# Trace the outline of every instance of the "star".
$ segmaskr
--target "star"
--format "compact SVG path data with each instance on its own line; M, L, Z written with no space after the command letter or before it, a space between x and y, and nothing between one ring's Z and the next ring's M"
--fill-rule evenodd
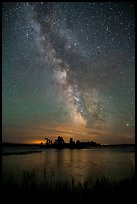
M80 3L62 2L11 2L10 4L4 1L2 12L2 42L3 60L2 70L3 74L2 78L3 110L4 115L3 122L4 126L3 137L12 140L12 137L17 141L27 141L33 136L38 137L32 127L39 126L49 126L58 131L60 127L64 127L65 136L67 139L70 133L68 130L73 126L75 130L72 136L77 135L81 139L87 140L94 135L96 140L100 140L101 143L108 141L114 143L122 142L123 140L127 142L133 142L135 134L134 129L135 121L134 117L135 107L135 88L134 84L135 68L135 31L134 2L128 2L121 3L113 2L84 2ZM89 132L92 134L78 135L78 131L82 132ZM10 127L14 128L13 135L10 137ZM27 123L27 127L18 129L21 125ZM130 137L127 137L127 126L129 133ZM27 132L23 135L24 128ZM57 133L51 137L55 137Z

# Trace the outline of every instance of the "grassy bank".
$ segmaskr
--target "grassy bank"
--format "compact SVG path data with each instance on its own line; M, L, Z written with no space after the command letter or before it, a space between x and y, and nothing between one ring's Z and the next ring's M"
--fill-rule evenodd
M70 181L58 182L60 181L55 181L55 179L47 177L46 172L44 172L44 178L42 182L38 184L36 180L36 172L34 171L28 172L30 171L23 171L21 177L21 181L18 185L15 179L11 174L8 179L6 184L4 181L2 187L2 192L4 196L6 192L6 194L10 194L14 197L22 194L23 196L28 195L32 198L45 199L46 202L46 200L55 201L67 201L84 201L94 199L101 199L99 198L104 197L107 195L120 196L124 198L132 196L133 197L135 193L135 176L115 182L116 181L111 181L106 177L102 177L101 179L97 179L94 183L94 185L88 180L87 180L83 183L77 182L73 179Z

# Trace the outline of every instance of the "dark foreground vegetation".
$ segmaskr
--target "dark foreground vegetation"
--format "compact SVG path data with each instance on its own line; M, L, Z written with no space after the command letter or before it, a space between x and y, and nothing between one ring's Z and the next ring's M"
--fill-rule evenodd
M3 182L2 187L2 195L5 200L11 198L18 200L18 195L21 200L30 198L32 200L40 200L38 201L44 200L44 203L48 203L45 201L65 203L71 202L78 203L82 202L83 203L92 203L93 200L99 201L103 199L108 200L110 198L116 201L121 197L122 201L129 199L131 202L135 195L135 176L115 182L116 181L111 181L106 177L102 177L101 179L97 179L94 184L87 180L83 183L77 182L73 179L70 181L65 181L63 182L48 178L44 172L44 178L42 183L38 184L36 180L36 175L35 171L30 172L28 171L24 171L21 176L21 180L20 184L17 184L16 181L12 175L9 176L7 183Z

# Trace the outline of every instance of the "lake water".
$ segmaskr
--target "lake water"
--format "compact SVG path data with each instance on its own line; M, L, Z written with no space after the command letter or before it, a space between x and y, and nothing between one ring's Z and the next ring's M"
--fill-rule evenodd
M2 170L3 180L7 180L12 173L16 181L20 182L21 175L23 171L28 171L35 170L36 174L36 177L39 182L43 181L44 177L44 170L46 173L47 178L48 178L62 181L72 179L81 183L88 179L93 181L97 178L101 178L103 176L107 176L111 180L117 180L125 178L130 178L135 172L135 147L112 147L114 148L105 147L85 149L41 149L37 147L4 147L2 151L4 153L9 153L9 155L2 155ZM10 154L12 153L28 153L26 154ZM32 153L31 151L37 151Z

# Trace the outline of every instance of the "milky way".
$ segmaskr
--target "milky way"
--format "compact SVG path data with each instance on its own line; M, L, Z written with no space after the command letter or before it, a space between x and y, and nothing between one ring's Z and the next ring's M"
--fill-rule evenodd
M93 140L104 143L134 143L134 114L135 110L134 105L135 100L134 93L135 58L134 3L130 2L123 3L99 2L94 3L84 2L72 2L68 3L52 2L15 2L9 3L4 2L2 10L2 37L3 65L2 63L3 75L2 80L3 86L2 90L3 120L3 141L24 142L29 142L35 140L43 140L46 135L54 139L59 133L67 139L71 137L82 140Z

